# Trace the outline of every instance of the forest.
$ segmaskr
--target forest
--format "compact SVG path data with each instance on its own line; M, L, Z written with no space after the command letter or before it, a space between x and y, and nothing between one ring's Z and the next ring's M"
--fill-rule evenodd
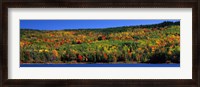
M63 63L70 64L92 64L96 63L109 64L137 64L141 63L154 64L161 64L165 63L167 64L176 63L180 63L180 22L173 22L167 21L157 24L148 25L128 26L114 27L108 28L86 29L74 29L52 30L47 30L25 29L20 29L20 64L31 63L54 64L59 64Z

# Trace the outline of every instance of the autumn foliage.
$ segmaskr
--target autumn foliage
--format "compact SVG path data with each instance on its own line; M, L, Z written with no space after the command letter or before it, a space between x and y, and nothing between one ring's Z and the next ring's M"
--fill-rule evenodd
M33 30L21 29L20 34L20 62L23 63L180 63L180 25L166 25L168 26L154 27L119 27L115 28L99 29L69 30L49 31Z

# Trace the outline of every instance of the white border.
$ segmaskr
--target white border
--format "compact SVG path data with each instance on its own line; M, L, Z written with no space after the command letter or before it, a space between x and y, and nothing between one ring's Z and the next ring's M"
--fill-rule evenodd
M8 11L8 46L8 79L192 79L192 8L9 8ZM25 67L20 68L19 57L19 31L20 26L19 21L21 19L181 19L181 67L166 67L162 68L154 67L62 67L58 68L46 67L47 68L33 67L29 68Z

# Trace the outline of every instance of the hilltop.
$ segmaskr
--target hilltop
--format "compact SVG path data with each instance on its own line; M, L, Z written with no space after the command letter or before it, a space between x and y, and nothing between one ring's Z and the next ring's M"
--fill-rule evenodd
M119 31L123 31L124 29L133 28L131 29L138 28L159 28L157 29L162 28L168 26L176 25L180 25L180 21L174 22L168 21L166 21L161 23L155 24L143 25L129 26L123 26L117 27L103 28L96 28L92 29L94 28L90 28L84 29L86 28L82 29L60 29L62 32L62 30L66 31L81 30L97 30L101 31L108 30L109 31L113 29L119 29ZM20 30L28 30L43 31L60 31L58 30L47 30L33 29L24 28Z

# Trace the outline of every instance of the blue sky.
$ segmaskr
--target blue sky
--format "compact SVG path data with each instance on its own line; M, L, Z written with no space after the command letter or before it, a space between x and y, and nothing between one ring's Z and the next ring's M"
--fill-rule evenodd
M175 22L176 21L180 21L178 20L20 20L20 29L28 28L29 29L47 30L54 30L71 29L78 29L95 28L107 28L112 27L127 26L142 25L151 24L155 24L160 23L166 21L171 21Z

